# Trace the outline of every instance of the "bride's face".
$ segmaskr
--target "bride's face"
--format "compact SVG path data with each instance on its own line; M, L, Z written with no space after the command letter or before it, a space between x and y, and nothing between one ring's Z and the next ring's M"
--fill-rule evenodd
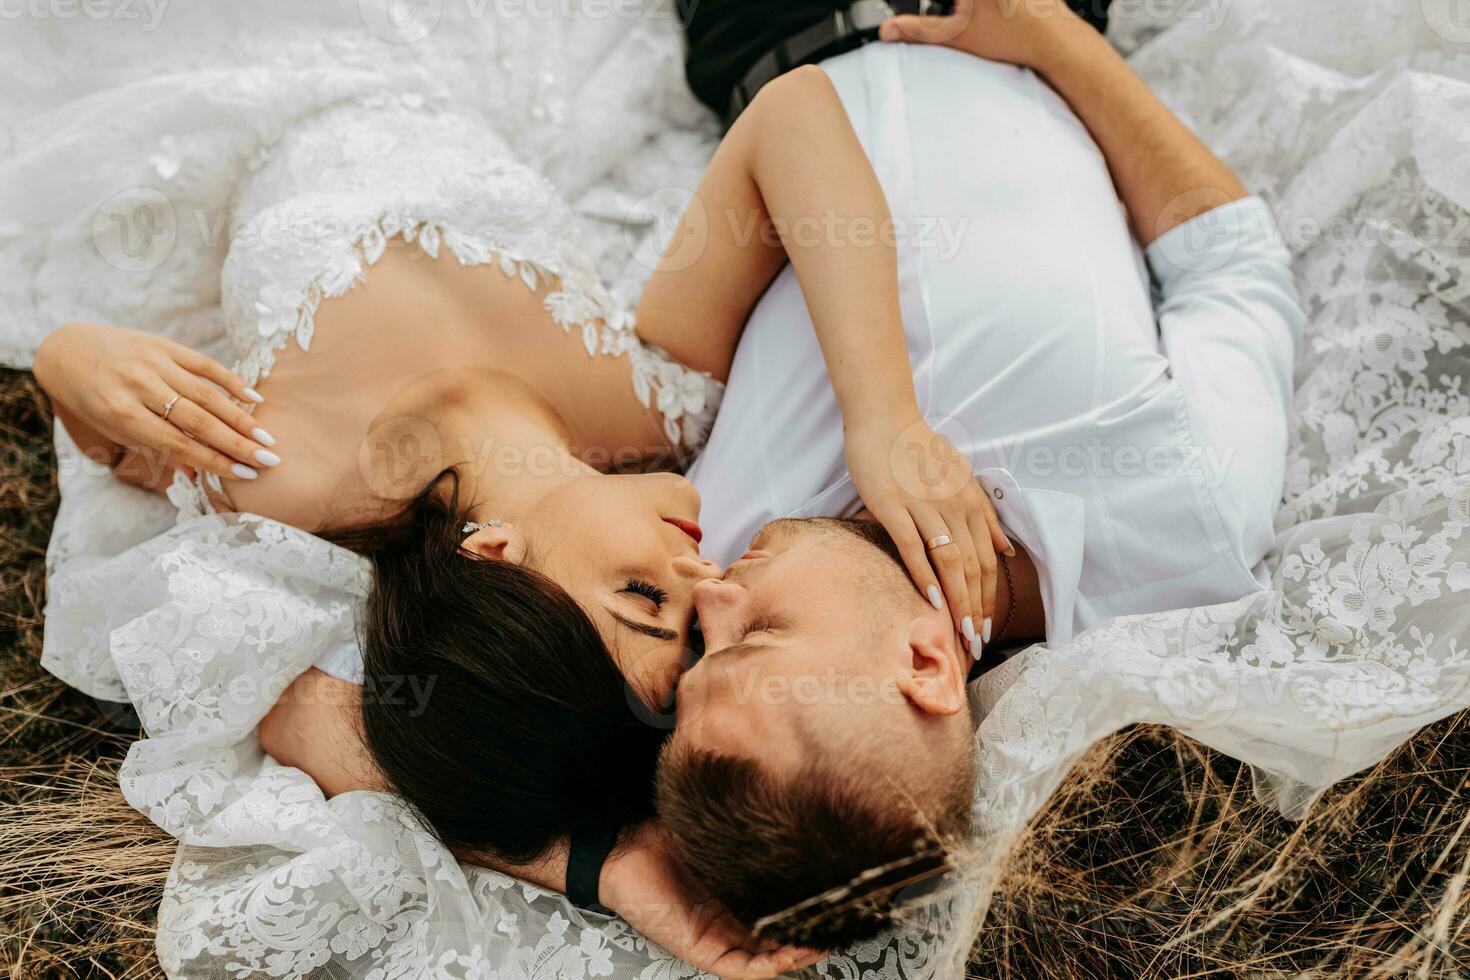
M562 586L583 607L601 633L624 676L643 703L661 711L671 709L675 682L694 660L690 637L695 583L721 576L720 566L698 555L700 496L686 479L673 473L629 475L592 474L565 483L547 495L520 522L530 564Z

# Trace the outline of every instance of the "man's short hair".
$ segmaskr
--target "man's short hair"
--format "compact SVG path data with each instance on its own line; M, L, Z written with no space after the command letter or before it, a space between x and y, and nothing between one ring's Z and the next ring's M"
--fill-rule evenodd
M950 868L950 854L969 828L972 778L968 753L960 772L942 773L924 809L868 773L869 786L811 761L793 776L774 776L753 760L684 745L676 738L665 747L657 781L658 811L690 873L740 921L763 937L820 949L834 949L872 938L894 923L896 898L909 889L917 891Z

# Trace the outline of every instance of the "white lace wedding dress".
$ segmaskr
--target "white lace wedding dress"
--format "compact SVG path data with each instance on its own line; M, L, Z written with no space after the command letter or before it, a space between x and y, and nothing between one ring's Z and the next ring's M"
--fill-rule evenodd
M1123 619L1013 661L1014 682L977 734L976 815L982 832L964 884L895 935L828 958L814 972L843 980L955 978L1009 843L1086 746L1130 721L1166 722L1255 766L1261 791L1296 815L1321 787L1375 762L1423 725L1470 703L1470 179L1464 121L1470 118L1470 27L1455 19L1453 0L1238 0L1222 8L1181 5L1168 23L1146 20L1149 5L1116 4L1114 35L1152 86L1271 203L1293 255L1309 319L1297 373L1296 411L1271 589L1222 606ZM265 1L172 9L152 38L80 23L57 37L21 21L0 42L0 76L14 95L0 114L0 353L22 366L50 325L83 317L148 326L226 356L226 319L269 324L271 339L303 327L291 284L220 277L225 241L208 235L261 151L305 117L344 103L467 105L568 199L598 276L626 298L642 283L650 214L668 206L668 188L693 186L715 134L683 96L672 20L580 17L496 19L453 4L420 4L437 18L430 34L397 45L362 25L383 3ZM190 976L686 977L695 973L619 923L570 910L557 895L455 862L385 795L357 792L325 801L311 780L262 756L252 729L282 687L330 646L351 641L366 572L357 558L271 520L209 514L173 527L173 508L83 466L60 431L63 501L50 550L45 665L97 697L133 703L145 728L118 775L126 798L181 841L158 915L158 955L171 974ZM433 214L410 214L390 231L437 226ZM133 234L124 249L109 235L120 213Z
M445 250L466 266L486 266L543 294L549 322L581 336L587 356L625 357L631 364L633 393L645 407L657 407L670 443L696 451L703 446L724 386L638 339L633 317L604 287L574 226L572 213L547 181L518 160L487 119L454 100L409 92L356 97L292 123L278 142L259 150L230 202L230 247L220 276L222 308L237 353L236 370L252 385L269 372L277 353L291 340L310 351L317 305L360 284L394 238L413 243L432 257ZM208 491L179 476L169 496L190 517L210 511ZM488 332L484 343L493 346L498 339ZM218 477L203 478L218 491Z

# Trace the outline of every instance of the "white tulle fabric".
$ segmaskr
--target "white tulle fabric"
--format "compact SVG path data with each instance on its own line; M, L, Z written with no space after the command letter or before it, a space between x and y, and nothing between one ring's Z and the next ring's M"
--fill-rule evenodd
M867 980L956 976L1008 844L1086 746L1131 721L1166 722L1255 766L1259 791L1294 816L1325 786L1378 760L1422 725L1470 705L1470 173L1470 31L1438 0L1238 0L1156 24L1134 3L1115 14L1114 37L1157 91L1270 202L1291 248L1310 319L1299 361L1293 434L1271 589L1221 606L1116 620L1056 649L1033 647L977 735L977 849L965 883L895 936L824 960L817 975ZM349 641L366 578L359 560L308 535L256 517L208 515L171 529L173 509L83 465L59 431L64 499L51 547L45 662L57 675L101 698L133 702L148 736L134 745L119 776L126 798L181 841L159 914L158 955L171 974L193 976L685 977L695 974L617 922L580 913L536 888L456 863L386 796L359 792L325 801L310 779L263 756L252 732L277 692L330 645ZM153 326L204 349L224 351L219 248L184 236L195 216L220 214L256 152L293 120L348 99L417 96L465 99L571 202L601 278L631 296L647 270L632 259L651 229L634 202L658 188L692 187L714 134L681 93L673 25L666 18L494 20L441 4L437 29L415 43L387 44L363 28L373 3L190 8L150 37L24 23L0 70L18 97L0 118L0 195L15 224L0 228L0 352L22 365L50 324L77 316ZM180 241L156 267L137 272L94 237L93 215L120 187L166 192Z

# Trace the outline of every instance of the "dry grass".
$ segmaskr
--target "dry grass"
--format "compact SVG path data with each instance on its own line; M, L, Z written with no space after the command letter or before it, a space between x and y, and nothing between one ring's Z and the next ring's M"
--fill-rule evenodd
M1134 728L1093 748L1032 827L1007 870L971 968L978 977L1166 977L1290 978L1395 976L1441 978L1470 976L1470 720L1463 714L1427 728L1372 772L1335 787L1302 824L1289 823L1253 801L1249 769L1162 728Z
M1249 774L1241 766L1162 729L1133 728L1094 748L1024 838L1005 876L971 966L974 976L1016 978L1280 978L1401 976L1431 978L1470 977L1470 721L1461 715L1427 729L1372 773L1337 787L1301 826L1282 821L1252 801ZM114 773L134 732L39 669L44 549L56 503L46 403L23 372L0 372L0 760L0 970L12 976L151 976L159 972L152 953L152 915L173 853L173 842L127 806L117 791Z
M152 918L174 849L173 841L124 803L114 775L133 735L133 727L102 713L95 702L50 677L39 666L45 549L57 500L49 436L50 408L27 374L0 372L0 975L15 977L89 976L134 977L159 975L152 951Z

